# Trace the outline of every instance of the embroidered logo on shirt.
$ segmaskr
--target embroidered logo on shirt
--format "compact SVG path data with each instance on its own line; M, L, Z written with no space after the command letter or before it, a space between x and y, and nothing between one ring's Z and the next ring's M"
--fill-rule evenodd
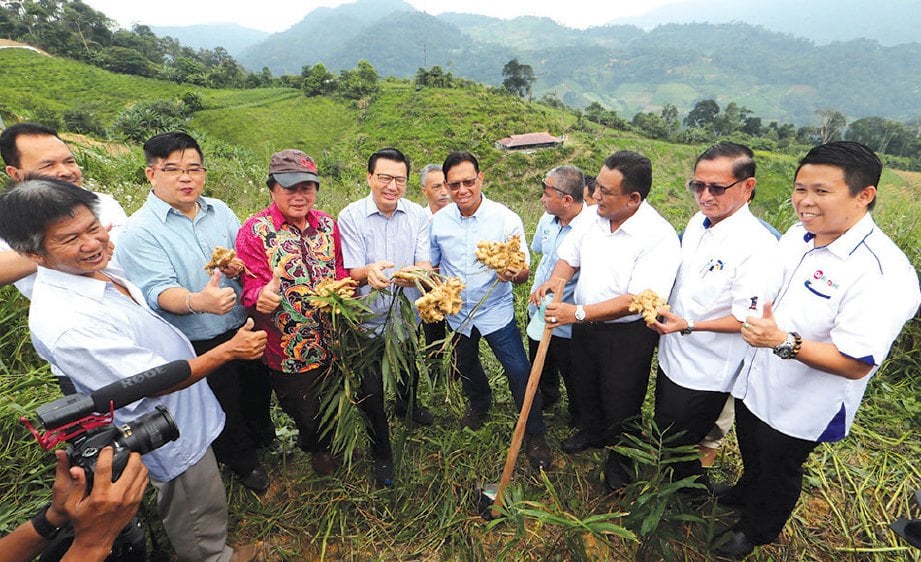
M758 296L752 296L754 297L750 297L750 305L748 309L749 310L757 310Z
M724 263L721 259L711 258L703 267L700 272L700 276L703 277L709 273L715 271L721 271L724 267Z
M807 279L804 284L807 289L814 294L826 299L830 299L831 295L820 291L826 291L829 289L837 289L840 285L832 280L821 270L816 270L811 279Z

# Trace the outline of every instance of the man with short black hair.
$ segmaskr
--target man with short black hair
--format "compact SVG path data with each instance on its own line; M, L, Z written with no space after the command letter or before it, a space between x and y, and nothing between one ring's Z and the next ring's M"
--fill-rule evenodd
M448 323L455 332L455 347L456 369L470 406L461 423L465 427L478 430L485 422L491 403L492 391L479 356L480 338L485 339L504 369L518 412L523 406L530 367L515 317L512 284L526 283L529 275L528 267L495 271L478 262L476 256L477 244L482 241L506 242L513 237L519 237L526 264L530 261L522 222L519 216L503 205L486 198L483 192L483 178L477 158L468 151L455 151L447 156L443 165L447 185L454 202L434 215L431 227L431 242L432 262L443 275L460 278L465 286L462 292L462 305L458 314L446 316ZM541 396L536 392L529 414L525 431L525 453L535 468L548 470L553 459L545 438L546 427L541 410Z
M392 290L392 285L400 286L411 303L421 296L412 282L393 277L394 273L418 268L431 269L429 241L429 220L423 208L404 197L410 171L410 160L396 148L384 148L373 153L368 160L366 179L370 192L368 196L345 207L339 214L338 223L342 239L343 263L352 278L360 283L359 294L368 296L373 289ZM375 479L379 485L393 485L393 464L387 419L384 409L384 389L381 364L384 359L384 345L381 337L387 326L406 322L394 297L378 293L369 303L374 315L362 325L374 338L375 346L368 351L375 354L373 365L363 373L361 406L369 423ZM413 364L408 372L400 373L396 390L396 414L404 417L408 411L415 422L425 426L433 423L433 415L417 402L418 369Z
M630 151L620 151L609 156L596 177L595 192L597 214L590 223L572 232L557 249L559 259L548 281L532 294L531 303L537 303L552 288L555 278L570 280L578 271L580 275L574 295L575 304L562 302L549 304L544 317L550 327L572 324L572 366L580 429L562 443L564 450L572 454L589 448L616 445L624 433L633 431L629 424L639 421L648 383L653 352L659 336L649 330L640 315L628 310L635 295L649 289L662 297L671 290L680 260L680 246L675 230L647 201L652 183L652 163L646 156ZM604 466L605 482L609 489L616 489L629 482L628 459L611 449Z
M116 425L121 425L165 405L180 429L180 438L142 456L158 495L158 509L168 536L181 561L229 561L235 552L226 544L227 526L226 494L210 443L220 434L225 416L208 385L200 380L228 361L259 358L265 349L266 332L252 331L252 320L239 329L230 340L197 357L186 335L148 308L144 294L115 268L109 268L108 233L96 217L97 195L54 178L37 178L22 182L0 196L0 235L11 247L38 265L28 325L36 352L50 363L53 374L68 379L76 390L87 395L112 382L171 361L186 360L192 376L157 396L145 398L114 411Z
M82 186L83 178L82 172L69 148L60 138L56 130L39 124L23 122L12 125L0 133L0 153L6 165L5 172L13 181L22 181L28 174L39 174ZM12 250L0 239L0 284L14 284L26 298L30 298L35 277L36 266L34 262ZM128 218L117 201L107 194L96 193L99 199L99 216L103 225L110 230L110 238L115 242Z
M246 320L246 312L239 299L242 262L237 258L212 273L205 269L217 247L233 248L240 224L233 212L220 200L202 196L207 176L202 151L196 140L185 132L173 131L152 136L144 145L146 163L145 174L152 187L143 205L128 221L116 253L130 280L142 290L149 306L189 337L197 353L201 354L230 339ZM263 494L269 487L269 478L259 462L259 447L271 445L276 433L270 415L271 390L266 372L258 361L235 361L223 365L206 379L226 414L225 428L212 445L218 461L228 466L246 488Z
M736 429L744 467L742 476L733 487L719 489L719 500L742 508L740 520L716 541L715 552L724 557L744 558L757 546L775 541L800 497L805 461L819 444L841 440L848 434L870 378L882 364L904 324L914 316L921 302L917 273L905 255L876 225L869 211L874 207L883 164L866 145L841 140L812 148L800 162L795 174L792 203L800 222L792 226L780 240L762 314L747 317L741 328L742 337L751 345L731 392L736 399Z

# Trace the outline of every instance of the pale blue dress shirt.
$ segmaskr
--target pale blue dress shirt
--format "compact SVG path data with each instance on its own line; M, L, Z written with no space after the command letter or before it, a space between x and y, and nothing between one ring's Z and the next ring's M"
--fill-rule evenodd
M578 227L590 215L595 214L594 209L583 205L582 210L567 225L563 226L558 217L545 212L539 221L531 246L531 251L542 254L534 275L531 293L548 280L558 261L557 247L573 228ZM562 302L573 304L575 288L579 277L579 270L572 277L565 285L563 293ZM552 335L571 340L572 324L565 324L554 329ZM529 303L528 308L529 317L537 313L539 307Z
M431 224L431 250L432 264L440 269L441 274L451 277L458 276L465 285L462 295L463 304L459 314L447 316L447 320L451 328L469 337L473 327L477 328L481 335L486 336L508 325L514 319L514 306L511 282L500 282L493 288L497 277L496 272L478 261L475 253L479 241L492 241L505 242L512 236L520 236L526 263L530 260L522 222L519 216L502 204L488 199L483 194L481 204L471 217L462 216L456 204L450 204L434 215Z
M430 260L429 235L429 218L420 205L402 198L397 202L397 207L389 218L379 210L371 195L350 204L341 211L337 221L340 233L344 268L349 269L365 266L378 261L388 261L395 264L393 268L385 269L384 273L390 276L401 268ZM364 326L379 333L389 312L393 299L382 295L368 302L375 314ZM419 291L413 287L402 289L411 303L420 297ZM368 295L372 289L367 283L358 290L360 295Z
M199 198L199 210L193 221L159 198L151 190L144 205L129 218L116 249L118 262L133 283L141 289L148 306L178 328L193 341L207 340L239 327L245 322L246 312L240 301L241 287L238 281L228 279L222 275L220 283L222 287L232 287L237 294L237 303L231 311L223 315L209 314L172 314L159 307L158 298L166 289L183 287L193 292L200 292L210 280L211 275L204 269L217 246L233 249L240 224L233 212L220 200L203 197Z

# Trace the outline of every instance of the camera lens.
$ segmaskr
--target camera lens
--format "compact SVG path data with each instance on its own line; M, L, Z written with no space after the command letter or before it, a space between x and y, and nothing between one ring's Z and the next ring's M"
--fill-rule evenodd
M144 454L154 450L179 437L179 430L167 408L163 406L157 406L155 411L146 414L119 428L121 434L120 443L127 450Z

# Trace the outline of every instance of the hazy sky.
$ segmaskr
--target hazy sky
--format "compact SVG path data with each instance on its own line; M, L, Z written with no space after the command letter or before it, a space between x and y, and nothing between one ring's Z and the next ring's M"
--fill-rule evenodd
M319 7L331 7L351 2L348 0L259 0L255 1L221 0L84 0L85 3L102 12L125 28L129 28L135 23L163 26L176 26L196 24L233 22L247 27L270 32L280 32L299 22L306 14ZM680 2L684 0L470 0L459 2L455 0L405 0L419 10L434 15L447 11L481 14L506 19L524 15L548 17L570 27L583 28L606 23L620 17L637 16L662 5Z

